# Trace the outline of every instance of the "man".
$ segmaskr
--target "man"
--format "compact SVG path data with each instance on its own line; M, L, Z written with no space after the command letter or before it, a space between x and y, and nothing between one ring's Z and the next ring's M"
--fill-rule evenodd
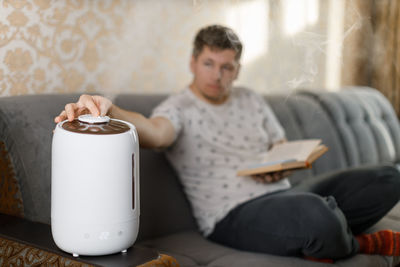
M400 246L400 234L389 230L367 235L360 234L378 221L400 200L400 175L396 168L388 166L350 170L315 178L300 186L292 188L284 173L252 177L236 177L236 171L252 162L255 155L266 151L274 144L285 141L285 133L272 111L260 96L249 90L231 86L239 74L242 45L239 39L231 29L216 24L202 29L196 34L190 66L193 76L191 84L181 92L168 98L156 108L149 119L140 114L122 109L112 104L110 100L100 96L82 95L77 103L68 104L55 121L72 120L81 114L89 112L95 116L106 115L131 122L136 126L142 146L150 148L166 148L166 155L178 172L202 233L211 240L236 248L279 255L298 256L313 259L337 259L347 257L359 252L388 255L399 255L393 248Z

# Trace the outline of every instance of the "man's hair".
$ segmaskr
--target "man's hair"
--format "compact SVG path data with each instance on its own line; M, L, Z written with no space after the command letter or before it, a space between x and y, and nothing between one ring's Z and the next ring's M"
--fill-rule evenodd
M205 45L213 49L218 49L222 50L227 49L232 49L236 51L235 60L239 61L242 51L242 44L240 40L233 30L227 27L219 25L210 25L199 30L199 31L195 37L193 46L193 50L192 55L196 58L202 51Z

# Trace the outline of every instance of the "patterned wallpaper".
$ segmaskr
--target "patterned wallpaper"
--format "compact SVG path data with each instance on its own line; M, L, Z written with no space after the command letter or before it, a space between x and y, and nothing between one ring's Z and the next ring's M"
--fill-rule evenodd
M220 23L233 27L244 42L245 47L241 73L238 84L244 84L258 91L265 92L280 90L288 90L298 87L324 87L325 52L316 49L327 37L326 16L319 14L327 9L326 1L312 0L208 0L97 0L0 0L0 96L27 94L81 92L100 92L107 95L119 92L135 92L146 93L178 91L188 84L191 78L189 63L192 39L199 28L212 23ZM299 18L304 24L294 21L293 25L303 25L303 28L285 32L291 9L298 9L296 2L311 8L318 16L312 21L307 17ZM316 42L317 46L305 46L309 41ZM311 30L313 35L303 34Z
M0 61L0 95L31 94L49 92L74 92L86 90L92 91L103 84L107 67L104 63L104 51L111 46L112 42L117 42L123 33L121 31L124 18L130 11L132 7L131 1L60 1L38 0L29 1L19 0L7 0L1 2L0 11Z

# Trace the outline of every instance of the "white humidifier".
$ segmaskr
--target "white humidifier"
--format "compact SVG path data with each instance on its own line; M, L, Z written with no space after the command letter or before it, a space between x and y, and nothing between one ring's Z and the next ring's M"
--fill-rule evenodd
M71 122L65 121L58 123L55 129L52 144L51 224L53 239L58 247L76 257L80 255L103 255L126 251L135 241L138 233L139 223L139 144L136 129L132 124L107 117L94 117L90 115L83 115Z

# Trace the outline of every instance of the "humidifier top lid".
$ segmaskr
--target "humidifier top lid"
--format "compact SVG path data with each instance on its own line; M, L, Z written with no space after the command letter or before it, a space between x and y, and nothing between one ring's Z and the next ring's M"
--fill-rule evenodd
M62 128L68 131L79 133L88 134L104 135L107 134L117 134L126 132L130 130L129 125L121 121L117 120L113 120L106 116L93 116L89 114L79 116L77 120L71 121L66 121L62 124Z

